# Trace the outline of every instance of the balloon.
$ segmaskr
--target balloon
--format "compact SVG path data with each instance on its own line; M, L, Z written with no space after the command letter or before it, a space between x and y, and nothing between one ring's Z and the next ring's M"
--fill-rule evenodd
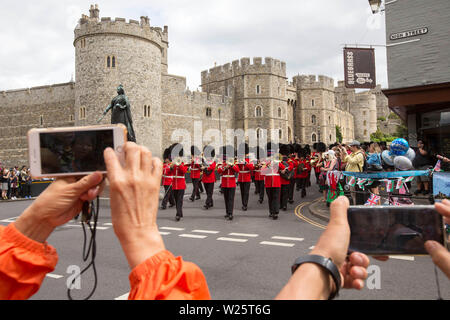
M404 156L408 158L411 162L413 161L416 155L414 150L411 148L409 148L407 152Z
M396 139L391 143L390 148L391 154L395 155L396 156L402 156L406 154L409 148L409 144L408 143L405 139L401 138L397 138L399 139Z
M394 160L394 165L396 169L403 171L409 170L413 168L413 166L411 160L404 156L396 156Z
M386 164L390 166L394 166L394 157L389 154L391 153L387 150L384 150L381 155L382 159Z

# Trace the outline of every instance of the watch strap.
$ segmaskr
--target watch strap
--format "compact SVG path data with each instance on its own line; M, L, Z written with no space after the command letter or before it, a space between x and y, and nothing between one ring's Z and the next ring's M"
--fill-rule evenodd
M297 258L291 268L292 274L294 273L301 264L308 263L313 263L320 266L329 272L335 283L336 290L330 294L329 300L331 300L337 296L339 291L341 287L341 276L337 266L333 263L331 259L318 255L308 255Z

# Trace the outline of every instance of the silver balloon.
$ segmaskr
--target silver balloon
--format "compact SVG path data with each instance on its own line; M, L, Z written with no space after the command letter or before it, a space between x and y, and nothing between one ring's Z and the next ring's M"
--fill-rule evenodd
M394 166L394 156L391 156L389 151L388 150L384 150L381 155L382 159L386 164L390 166Z
M416 155L414 150L411 148L409 148L407 152L404 156L408 158L411 162L413 161Z
M396 156L394 160L394 167L399 170L404 171L406 171L412 169L413 167L411 160L404 156Z

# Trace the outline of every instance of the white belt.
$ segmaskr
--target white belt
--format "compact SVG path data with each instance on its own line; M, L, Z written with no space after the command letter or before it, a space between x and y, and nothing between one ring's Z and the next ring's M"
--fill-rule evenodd
M235 178L235 176L233 175L225 175L222 177L227 178Z
M173 178L182 179L186 178L184 177L186 176L173 176Z
M250 173L250 171L241 171L238 173Z
M265 176L280 176L280 174L268 173L270 174L265 174Z
M164 176L163 174L163 178L173 178L173 176Z
M191 168L191 171L197 170L201 170L198 168Z

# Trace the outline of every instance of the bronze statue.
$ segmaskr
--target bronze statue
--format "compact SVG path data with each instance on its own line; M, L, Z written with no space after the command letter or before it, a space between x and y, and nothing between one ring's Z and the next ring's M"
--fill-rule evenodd
M125 94L123 86L120 84L117 90L118 95L113 99L104 112L102 116L98 122L100 122L107 113L112 109L111 116L111 124L116 124L121 123L125 125L128 131L127 136L128 141L136 142L136 139L132 123L132 118L130 104L128 98Z

